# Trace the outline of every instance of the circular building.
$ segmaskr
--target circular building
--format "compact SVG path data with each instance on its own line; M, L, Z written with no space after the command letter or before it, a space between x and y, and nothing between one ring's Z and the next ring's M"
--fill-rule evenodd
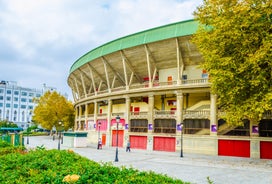
M178 150L188 153L199 153L213 155L225 155L226 141L230 141L234 145L244 146L244 152L238 154L230 147L228 151L232 150L231 156L258 157L260 153L249 148L252 141L247 137L252 134L249 123L237 131L233 128L228 127L224 121L220 120L220 113L217 113L216 96L210 93L210 85L207 72L201 68L202 58L196 47L191 41L192 36L198 28L198 21L188 20L155 28L130 35L114 40L92 50L81 57L71 66L68 83L72 90L76 110L75 131L83 131L88 132L88 142L96 144L101 140L103 145L125 147L129 141L132 149L139 149L163 151L170 151L174 152ZM235 139L229 137L235 134Z

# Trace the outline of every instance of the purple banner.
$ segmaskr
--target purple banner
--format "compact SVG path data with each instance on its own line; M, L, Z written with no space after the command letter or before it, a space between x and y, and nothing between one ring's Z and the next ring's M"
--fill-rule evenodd
M129 129L129 125L127 124L125 124L125 128L126 130Z
M153 125L151 124L148 125L148 130L153 130Z
M178 124L177 127L177 131L182 131L182 127L184 127L180 124Z
M217 132L217 126L215 125L211 125L211 131L213 132Z
M252 127L252 133L259 133L258 126L254 125Z

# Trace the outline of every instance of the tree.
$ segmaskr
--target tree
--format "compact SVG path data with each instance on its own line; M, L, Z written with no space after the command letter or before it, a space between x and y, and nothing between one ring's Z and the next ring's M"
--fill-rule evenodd
M199 6L194 13L196 19L200 24L199 29L193 38L193 42L196 44L199 50L203 55L205 61L202 67L208 71L210 76L210 80L212 84L211 88L211 92L218 95L219 107L226 112L226 117L227 123L235 125L240 125L244 119L248 119L256 124L262 117L264 112L272 111L272 16L272 0L204 0L203 5Z
M50 130L54 127L58 130L62 130L64 127L65 131L74 126L74 116L75 118L73 104L70 102L63 96L56 92L51 92L49 91L39 98L33 100L38 104L35 108L34 111L33 121L38 124L39 124L44 128Z
M14 128L18 128L18 125L12 122L6 120L2 120L1 122L0 120L0 127L7 127Z

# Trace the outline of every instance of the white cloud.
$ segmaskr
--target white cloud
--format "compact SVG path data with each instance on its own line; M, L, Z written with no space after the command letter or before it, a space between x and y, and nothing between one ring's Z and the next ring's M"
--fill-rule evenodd
M113 1L109 0L37 0L10 0L0 2L0 43L0 65L1 80L13 80L20 81L20 84L27 87L40 88L42 83L46 83L50 86L55 86L65 92L70 91L67 84L67 77L69 73L69 69L73 62L88 51L100 45L126 35L141 31L166 24L193 18L192 13L202 0L190 1L192 0L117 0Z

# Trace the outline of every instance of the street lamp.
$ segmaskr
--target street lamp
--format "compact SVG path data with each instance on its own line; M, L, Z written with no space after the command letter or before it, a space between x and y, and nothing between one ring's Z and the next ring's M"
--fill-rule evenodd
M100 147L100 132L101 122L98 122L98 144L97 149L101 148Z
M180 123L181 131L181 148L180 157L183 157L183 123L184 122Z
M59 132L58 131L59 136L58 143L58 150L60 150L60 146L61 132L59 127ZM62 123L63 122L59 121L59 126L60 128L62 124Z
M117 128L116 141L116 151L115 162L118 162L118 128L120 120L119 114L118 116L117 114L116 120Z
M27 128L27 144L29 144L29 123L28 121Z

